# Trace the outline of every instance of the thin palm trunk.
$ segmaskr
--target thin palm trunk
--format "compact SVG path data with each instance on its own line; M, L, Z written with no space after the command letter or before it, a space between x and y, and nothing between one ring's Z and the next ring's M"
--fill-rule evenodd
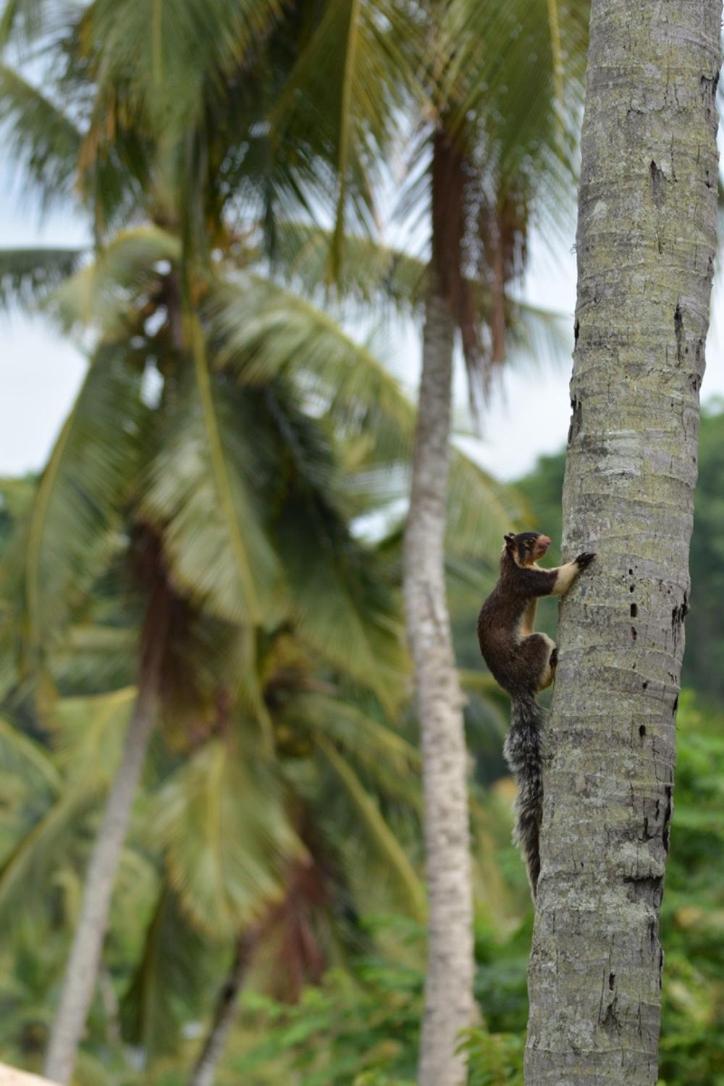
M656 1083L663 958L658 924L672 808L675 724L689 587L688 558L697 463L698 413L716 236L717 163L715 94L719 69L720 0L640 1L593 0L577 244L579 276L571 423L564 495L564 544L568 554L594 550L599 558L563 607L559 634L560 654L549 738L550 764L545 774L541 874L529 982L530 1008L525 1080L532 1086L652 1085Z
M233 961L219 995L212 1022L200 1054L189 1080L189 1086L212 1086L220 1059L236 1014L239 995L244 985L252 958L258 942L258 930L254 929L241 935L236 943Z
M134 709L125 738L121 763L113 780L101 825L91 855L85 879L81 909L65 971L59 1003L51 1029L44 1070L45 1075L62 1085L68 1083L72 1075L97 981L103 943L108 923L112 891L129 825L133 802L137 791L150 739L156 722L160 665L168 623L168 594L156 542L150 539L146 544L144 559L154 578L141 640L138 693Z
M141 689L126 736L122 760L113 782L102 822L87 869L81 910L67 964L58 1008L51 1031L44 1072L49 1078L64 1084L70 1081L95 988L103 942L107 926L112 890L128 828L132 808L155 719L155 699L150 691Z
M427 303L423 347L423 360L409 512L405 540L405 595L407 630L413 658L422 744L425 821L426 868L428 891L428 963L419 1068L420 1086L458 1086L465 1078L464 1060L455 1054L460 1030L470 1026L473 1014L472 978L473 974L472 911L465 746L461 692L455 664L445 590L444 555L451 404L452 365L455 327L448 303L433 291Z

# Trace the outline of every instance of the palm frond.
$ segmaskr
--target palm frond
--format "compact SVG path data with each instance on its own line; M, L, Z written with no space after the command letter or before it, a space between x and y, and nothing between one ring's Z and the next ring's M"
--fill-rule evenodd
M83 250L76 248L19 248L0 250L0 308L9 308L13 306L28 308L42 302L49 293L76 271L83 255Z
M57 795L53 802L21 838L0 865L0 912L8 922L24 914L35 902L28 900L28 886L49 888L54 873L67 861L71 845L77 841L78 825L96 803L100 789L98 781L90 776L73 787L67 787ZM29 895L41 903L44 899L44 895Z
M177 585L224 620L247 625L260 615L273 624L279 617L281 577L277 558L269 541L253 485L259 458L253 444L253 415L230 383L211 379L203 357L195 361L195 382L187 375L178 386L174 401L167 406L163 438L150 468L141 504L142 514L163 531L165 555Z
M92 327L107 340L123 337L128 331L130 316L160 283L160 277L180 258L181 244L174 235L154 225L146 224L120 231L110 242L98 252L93 262L79 271L59 287L49 300L49 311L58 316L66 329L78 324Z
M10 42L22 49L27 45L37 45L38 41L71 25L78 13L78 4L71 0L5 0L0 21L0 49Z
M271 116L273 139L278 146L294 132L294 140L306 145L320 161L326 161L333 170L337 185L333 207L329 209L334 221L329 254L329 273L334 279L342 266L346 218L351 212L356 221L369 226L374 215L373 193L382 162L400 124L406 88L402 76L411 69L403 63L401 43L417 32L416 24L405 7L383 0L329 0L319 23L298 60Z
M446 69L446 99L453 104L451 124L469 128L470 118L476 118L487 138L488 153L493 154L502 173L512 175L528 156L541 154L540 163L544 165L548 152L567 164L569 185L574 175L574 155L583 97L587 37L588 5L569 0L538 0L534 3L516 0L501 6L493 0L461 0L456 4L459 34L457 41L449 41L451 62Z
M330 233L319 226L295 222L277 222L273 272L308 298L318 299L328 311L331 303L352 303L364 315L373 306L376 314L391 310L402 316L420 315L428 292L430 267L424 260L400 249L381 245L357 234L345 237L345 248L348 258L335 281L332 295L324 286L324 268L331 239ZM568 316L517 299L509 301L510 340L513 346L523 354L550 362L569 357ZM474 298L477 310L484 312L490 307L490 292L487 284L467 276L466 285Z
M134 681L137 671L137 662L139 637L137 628L103 624L99 622L88 621L72 625L65 630L63 637L50 653L49 659L50 669L59 686L68 693L92 693L117 688Z
M90 13L89 28L100 69L99 96L135 122L150 124L159 138L179 139L200 122L205 108L210 105L221 106L224 83L242 69L248 53L278 19L284 7L280 0L156 0L150 4L145 0L96 0Z
M6 147L14 164L25 174L40 195L46 208L53 204L66 202L74 197L81 140L81 135L71 119L49 98L17 72L5 65L0 65L0 127L4 132Z
M373 691L389 709L400 703L408 664L404 650L398 603L380 575L372 550L352 536L343 513L335 499L335 475L333 453L321 427L297 408L293 397L278 381L276 387L267 389L266 400L272 439L277 447L278 460L286 482L273 523L274 539L283 565L292 612L300 638L337 669Z
M454 449L451 457L448 496L448 510L446 534L446 550L452 557L472 557L498 553L503 536L518 519L520 511L520 504L513 488L497 482L484 469L458 449Z
M261 914L283 894L283 875L286 865L305 851L288 822L282 796L273 776L255 760L220 740L209 742L171 778L160 794L156 826L158 841L165 851L168 877L184 911L198 929L216 937L228 938Z
M333 770L356 809L374 845L389 866L403 891L413 915L422 921L426 914L426 901L424 889L409 859L370 795L349 764L339 753L331 742L319 734L315 739L315 743Z
M420 760L419 750L398 733L369 714L349 700L311 692L302 694L294 698L285 710L285 715L309 729L312 734L319 732L341 746L373 776L376 771L402 778L419 772Z
M132 1044L142 1047L149 1062L177 1048L182 1025L199 1006L199 982L206 954L206 941L189 922L174 893L168 885L162 885L157 901L146 930L141 954L122 1000L121 1009L125 1038Z
M136 687L125 687L97 695L61 698L55 703L50 723L55 730L55 743L58 763L70 783L93 779L98 787L108 786L120 760L129 719L136 700Z
M301 293L311 298L323 297L355 302L358 306L381 305L407 315L419 310L424 301L428 278L425 263L398 249L381 244L371 238L356 234L346 234L344 240L345 259L331 287L326 284L325 277L333 237L331 232L317 225L291 221L280 221L275 224L275 241L272 260L273 271L277 276L299 288Z
M357 343L328 315L300 297L267 280L252 277L238 284L227 282L211 288L206 312L215 365L233 372L243 383L263 383L281 374L298 384L299 392L316 412L325 413L340 431L348 434L371 433L390 455L404 455L409 446L414 423L414 408L401 390L399 384L369 350Z
M106 559L113 541L111 533L119 521L139 466L144 408L140 395L140 375L128 366L121 347L102 347L96 352L73 408L65 422L40 481L28 523L25 562L25 631L31 654L37 654L69 620L74 608L82 601Z
M544 365L552 368L563 363L568 363L572 349L572 333L570 317L566 314L548 310L530 303L515 301L511 306L509 339L512 348L509 361L513 366L530 364L534 366Z
M26 777L42 783L43 787L54 793L59 790L60 778L47 749L24 734L5 719L0 716L0 761L3 773L11 773L15 776Z
M378 795L392 801L414 815L420 806L419 782L420 762L418 749L375 714L375 710L361 701L357 705L354 690L346 690L335 695L311 691L288 697L275 713L275 723L285 733L305 742L313 742L315 736L320 735L331 742L356 770L360 771Z

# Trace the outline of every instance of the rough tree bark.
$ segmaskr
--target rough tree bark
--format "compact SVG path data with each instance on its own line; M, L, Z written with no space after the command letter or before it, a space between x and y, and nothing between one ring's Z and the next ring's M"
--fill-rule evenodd
M457 1086L465 1080L464 1060L455 1054L459 1031L471 1025L473 1014L472 898L470 868L465 745L461 693L454 658L444 579L444 554L450 426L452 363L455 327L448 303L432 289L427 304L410 507L406 529L404 586L408 636L413 656L422 745L425 818L426 871L428 891L428 960L419 1070L420 1086Z
M672 806L675 719L689 590L688 555L697 464L698 410L716 239L717 164L715 95L718 76L721 0L593 0L577 243L579 273L571 420L564 492L564 548L569 555L592 549L599 557L562 607L558 675L549 730L542 843L542 869L529 977L530 1011L525 1080L531 1086L652 1086L656 1081L663 957L658 927Z

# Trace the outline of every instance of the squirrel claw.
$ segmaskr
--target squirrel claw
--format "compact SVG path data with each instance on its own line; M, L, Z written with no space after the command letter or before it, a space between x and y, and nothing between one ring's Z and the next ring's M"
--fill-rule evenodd
M586 569L596 557L596 553L584 552L576 557L575 562L581 571L582 570Z

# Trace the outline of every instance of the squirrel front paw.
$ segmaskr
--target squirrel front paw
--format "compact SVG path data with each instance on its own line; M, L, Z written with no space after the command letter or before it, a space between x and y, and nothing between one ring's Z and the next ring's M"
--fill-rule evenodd
M596 553L584 552L576 557L574 560L580 571L586 569L596 557Z

